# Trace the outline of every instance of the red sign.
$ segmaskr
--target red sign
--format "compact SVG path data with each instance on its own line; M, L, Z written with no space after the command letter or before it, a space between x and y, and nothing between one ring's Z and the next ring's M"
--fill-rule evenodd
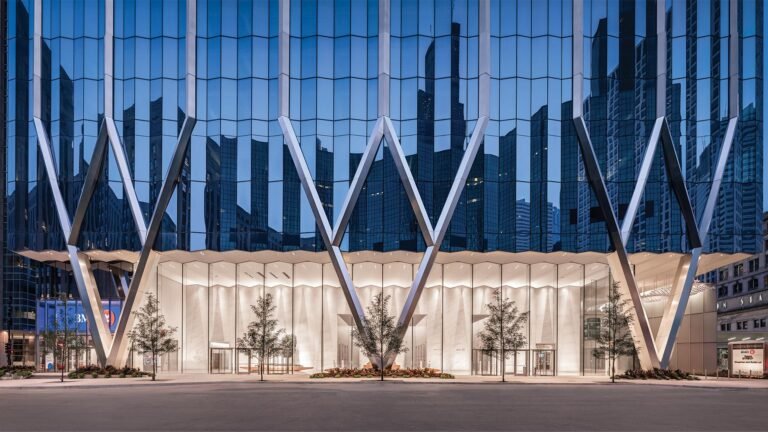
M103 312L104 316L108 322L108 326L111 327L114 325L115 321L116 318L114 313L110 310L106 308Z

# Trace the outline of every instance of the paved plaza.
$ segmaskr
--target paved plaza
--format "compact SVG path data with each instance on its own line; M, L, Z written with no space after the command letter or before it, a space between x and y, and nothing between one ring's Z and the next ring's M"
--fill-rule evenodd
M144 381L86 380L58 385L47 377L18 383L2 382L0 389L0 423L3 431L71 430L84 431L120 430L264 430L376 431L575 430L654 430L764 430L767 418L764 402L768 396L768 389L761 381L676 383L669 385L624 382L612 384L597 380L521 381L506 384L465 380L453 382L377 381L350 382L285 380L262 383L252 380L165 380L154 383Z

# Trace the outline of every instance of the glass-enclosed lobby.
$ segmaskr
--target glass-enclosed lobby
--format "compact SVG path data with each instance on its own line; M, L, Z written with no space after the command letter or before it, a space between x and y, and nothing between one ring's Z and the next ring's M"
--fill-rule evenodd
M486 305L493 300L493 292L501 287L504 296L514 301L520 312L528 312L529 320L525 328L526 346L507 359L506 372L527 375L554 375L605 374L605 365L592 356L595 335L600 326L601 306L606 300L610 275L607 264L560 263L482 262L474 253L473 262L449 261L435 263L406 334L407 352L398 356L395 363L399 367L430 367L456 374L498 374L498 362L492 353L483 352L479 337L488 316ZM330 263L306 262L244 262L163 261L156 268L146 289L157 294L161 309L169 325L177 328L179 352L164 359L163 371L190 373L242 373L252 370L246 353L237 349L237 341L254 317L250 307L262 296L270 293L276 306L275 317L287 335L292 335L295 343L291 358L273 360L273 370L294 373L314 372L334 367L362 367L369 361L354 346L351 337L353 320L335 272ZM404 261L381 262L385 255L374 261L361 260L349 264L353 282L364 308L379 291L390 297L390 314L399 316L419 264Z

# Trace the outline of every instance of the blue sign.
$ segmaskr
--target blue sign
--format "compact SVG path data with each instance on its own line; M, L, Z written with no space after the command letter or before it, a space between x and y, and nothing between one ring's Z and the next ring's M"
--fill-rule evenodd
M76 329L76 333L86 333L88 328L87 320L83 308L82 302L78 300L69 300L65 302L58 300L51 299L38 302L37 315L37 331L41 332L67 328L72 329ZM102 301L102 310L111 332L115 333L121 310L121 302L114 302Z

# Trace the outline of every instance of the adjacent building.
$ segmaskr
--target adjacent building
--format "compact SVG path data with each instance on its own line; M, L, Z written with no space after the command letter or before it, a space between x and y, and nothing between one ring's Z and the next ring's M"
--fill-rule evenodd
M768 213L764 213L762 221L764 236L764 247L760 252L733 264L716 270L707 275L717 291L717 300L718 360L722 369L728 369L728 344L735 342L764 342L768 336L768 258L764 251L768 249Z

